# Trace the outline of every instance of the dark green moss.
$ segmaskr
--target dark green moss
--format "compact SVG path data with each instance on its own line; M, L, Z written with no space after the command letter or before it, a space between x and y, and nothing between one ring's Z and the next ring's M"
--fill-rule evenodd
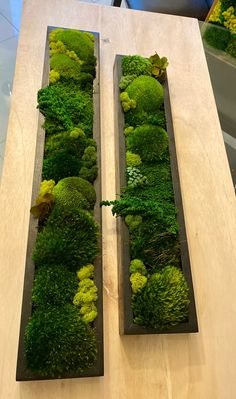
M49 308L36 311L27 326L25 334L25 349L27 364L30 369L35 372L44 377L60 377L69 372L78 373L88 369L94 365L96 358L97 352L95 332L87 323L83 321L78 310L72 305L65 305L67 306L56 308Z
M166 131L162 128L158 126L152 125L147 125L145 124L137 128L128 135L127 140L127 149L132 151L132 152L140 155L142 161L151 162L160 160L162 157L162 155L166 150L168 146L168 136Z
M80 169L79 176L84 179L89 181L89 182L93 183L96 178L98 174L98 167L95 165L90 168L84 167L84 166Z
M230 37L230 33L227 29L211 24L210 23L206 30L203 37L206 42L211 46L217 49L221 50L225 50L229 41Z
M126 56L122 57L122 72L124 76L129 75L135 75L136 77L142 75L151 75L152 65L150 61L146 58L142 57L138 55L134 55L132 56Z
M38 269L35 276L32 295L32 300L35 307L44 309L49 306L62 306L68 302L72 303L76 290L78 287L78 281L75 273L69 271L64 265L50 266L46 265L39 268Z
M55 265L62 264L68 267L69 270L75 271L84 265L93 262L98 253L98 228L92 216L87 212L74 209L66 209L63 207L55 206L47 221L46 226L37 236L33 259L37 267L44 265Z
M167 329L186 320L187 320L188 308L189 303L188 294L188 287L183 274L180 269L173 267L167 266L158 273L154 273L148 280L147 283L140 292L133 296L132 301L132 307L134 315L134 322L145 326L160 329Z
M92 97L90 94L80 90L77 85L72 82L68 83L62 82L56 83L38 91L38 107L40 111L46 118L45 125L46 134L56 134L62 131L69 131L76 127L82 128L88 137L92 137L93 125L93 104Z
M234 35L232 35L225 50L225 51L233 57L236 58L236 34Z
M58 152L65 151L70 154L79 158L82 158L84 151L88 144L88 139L85 137L75 137L71 136L69 132L63 132L61 133L55 134L47 137L45 143L45 150L44 154L45 158L49 157L53 155Z
M79 177L68 177L59 181L57 185L53 188L53 194L55 199L56 205L60 204L59 205L68 209L80 208L87 209L93 209L96 202L96 193L93 185L89 182Z
M47 158L45 158L43 162L42 177L43 180L48 180L52 179L56 182L68 176L77 176L82 165L82 163L80 159L62 150L61 152L57 152L53 155Z

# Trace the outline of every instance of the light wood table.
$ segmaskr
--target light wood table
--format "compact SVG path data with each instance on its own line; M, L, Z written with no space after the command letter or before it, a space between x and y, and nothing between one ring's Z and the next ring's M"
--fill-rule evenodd
M232 183L197 20L179 17L85 4L72 0L25 0L19 44L0 198L0 399L168 399L236 399L236 214L234 189ZM116 194L115 179L114 114L113 91L113 63L116 54L140 54L148 57L156 51L169 59L168 76L182 192L200 332L198 334L137 336L119 336L118 319L117 256L116 222L109 209L103 209L105 375L99 378L16 383L15 374L24 272L38 115L36 107L36 94L41 85L44 57L46 30L48 25L100 32L101 38L100 56L101 66L101 110L103 199L114 199Z

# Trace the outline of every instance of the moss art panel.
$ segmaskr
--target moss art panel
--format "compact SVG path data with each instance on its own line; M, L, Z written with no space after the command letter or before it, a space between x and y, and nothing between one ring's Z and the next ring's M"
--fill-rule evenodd
M225 52L234 58L236 58L236 0L220 0L216 2L216 3L209 17L209 23L204 33L203 37L205 42L212 47Z
M120 173L124 175L121 179L121 188L120 197L114 201L103 201L102 205L112 205L112 214L121 218L126 227L120 230L123 251L121 264L123 280L121 284L124 288L124 332L130 334L164 332L174 332L173 327L187 324L189 318L191 281L188 283L182 268L181 250L177 215L178 211L175 204L169 148L169 139L167 131L164 101L167 59L156 54L147 59L137 55L121 57L121 76L119 80L120 93L119 97L123 112L119 118L124 120L124 125L118 120L120 138L118 143L120 155ZM196 324L191 328L196 331Z
M88 32L82 32L75 30L53 29L49 35L50 68L49 77L49 85L38 91L38 109L44 117L44 125L45 137L41 187L35 202L31 209L32 216L38 220L36 240L32 250L32 258L35 270L32 292L32 313L27 323L24 333L24 355L27 369L33 373L29 379L47 378L62 378L91 375L100 375L101 369L96 371L98 356L103 357L100 345L98 349L98 335L95 327L98 315L97 301L100 294L95 277L97 264L96 259L100 254L99 233L99 226L94 215L94 208L97 201L97 197L94 184L98 174L97 145L93 132L94 122L94 81L96 74L96 61L94 45L94 35Z

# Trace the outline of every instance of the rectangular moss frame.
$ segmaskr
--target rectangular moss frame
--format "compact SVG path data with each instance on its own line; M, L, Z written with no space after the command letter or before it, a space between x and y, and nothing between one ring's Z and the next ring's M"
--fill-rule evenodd
M102 217L100 205L101 197L101 147L100 124L100 100L99 77L99 33L91 32L94 36L94 54L97 60L96 75L93 85L93 105L94 109L93 128L93 137L97 143L97 156L98 176L94 183L94 187L97 195L97 200L94 211L94 218L100 227L99 246L99 251L100 255L95 259L95 268L94 281L98 289L98 299L97 303L98 315L94 323L96 334L97 345L98 351L96 363L93 367L81 373L69 373L60 377L61 379L104 376L103 330L103 312L102 255L102 241L101 237L102 225ZM30 214L26 261L24 283L22 305L21 320L19 337L18 352L16 375L16 381L27 381L40 380L59 379L57 378L46 378L32 372L27 366L24 351L24 336L25 330L32 312L32 292L35 266L32 260L32 256L36 240L38 220ZM42 165L44 153L44 149L45 133L42 127L44 120L43 116L39 112L39 117L35 157L35 162L31 202L31 206L33 206L40 189ZM48 85L50 65L49 58L49 33L56 27L48 27L47 31L42 86L43 87Z
M189 297L190 303L188 317L188 321L184 322L165 330L161 330L138 325L133 322L133 315L131 305L132 290L131 289L129 268L130 262L129 235L129 231L123 220L119 217L117 220L118 260L119 286L119 319L120 335L127 335L154 334L187 333L198 332L198 327L196 310L193 287L190 263L183 208L180 186L174 135L168 86L167 79L164 88L164 102L167 125L167 130L169 138L169 147L171 166L171 170L175 201L175 205L178 210L179 237L181 252L182 270L186 279L189 289ZM121 62L123 56L117 55L115 60L114 69L114 102L116 154L116 159L117 175L116 179L117 194L120 194L120 188L126 186L126 155L124 131L124 115L120 100L119 82L122 75Z

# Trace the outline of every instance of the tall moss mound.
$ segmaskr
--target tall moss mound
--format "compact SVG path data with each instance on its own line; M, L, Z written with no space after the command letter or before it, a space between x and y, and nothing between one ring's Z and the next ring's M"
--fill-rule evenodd
M49 218L48 218L46 227L37 235L36 243L33 257L36 267L39 267L47 264L54 265L62 264L68 267L69 270L76 271L86 264L93 262L98 253L98 244L97 240L98 236L98 227L90 213L85 211L74 209L69 209L59 206L55 206Z
M162 105L164 100L164 93L162 85L153 77L141 75L132 81L132 82L125 90L128 94L130 99L136 101L136 108L132 109L125 113L125 118L126 122L133 126L144 123L150 115L157 113Z
M128 135L127 140L127 148L133 152L140 155L142 161L151 162L160 160L162 156L166 150L168 146L168 135L166 131L162 128L158 126L146 124L136 128L133 132Z
M44 377L60 377L69 372L76 373L80 372L94 365L96 358L97 351L95 334L93 329L83 320L75 306L71 305L65 305L64 307L43 309L35 312L26 328L25 337L25 348L27 363L31 370Z
M152 275L145 286L137 295L133 295L132 302L135 323L152 327L154 328L163 329L169 328L187 319L189 301L188 296L188 288L187 283L181 270L175 267L168 266L159 272Z
M96 193L94 188L92 184L86 180L79 177L68 177L59 181L53 190L53 194L55 198L56 203L63 207L70 209L78 208L87 209L93 209L96 202Z

